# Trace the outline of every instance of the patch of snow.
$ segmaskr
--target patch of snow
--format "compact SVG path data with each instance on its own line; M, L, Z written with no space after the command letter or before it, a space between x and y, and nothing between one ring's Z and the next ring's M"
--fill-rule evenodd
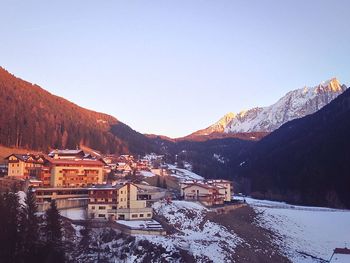
M220 156L222 155L216 154L214 152L213 157L214 159L223 164L225 163L225 161L224 157Z
M171 176L181 179L188 180L194 179L197 180L201 180L205 179L201 176L197 174L186 169L177 168L175 165L169 164L168 163L168 168L175 171L177 173L172 173Z
M25 203L26 193L22 191L18 191L17 193L17 197L18 195L20 205L24 206L26 205Z
M141 170L140 173L142 176L147 177L151 177L155 176L155 174L149 171Z
M331 261L329 262L332 263L349 263L350 261L350 254L334 254Z
M193 167L192 164L191 164L187 162L183 162L184 164L185 169L189 170L187 171L192 171Z
M63 216L73 220L85 220L87 217L87 212L85 208L72 208L70 209L64 209L60 210L60 211L61 216Z
M246 162L247 161L245 161L242 162L238 165L242 167Z
M78 237L81 237L81 233L80 232L83 228L84 230L84 227L80 225L71 224L74 229L76 233L77 238Z
M116 222L123 225L127 226L134 229L147 229L149 224L150 225L151 225L158 228L162 228L162 227L157 221L153 220L134 220L130 221L124 220L117 220Z

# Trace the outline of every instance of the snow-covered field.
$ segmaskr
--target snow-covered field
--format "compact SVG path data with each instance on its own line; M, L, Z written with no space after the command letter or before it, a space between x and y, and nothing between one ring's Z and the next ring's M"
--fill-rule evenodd
M73 220L83 220L87 218L87 212L85 208L70 208L72 209L68 209L60 210L61 217L62 216L63 216Z
M340 210L328 208L316 207L295 206L284 203L246 198L247 203L251 205L259 214L256 224L271 230L277 234L280 238L277 242L288 257L294 262L300 263L319 262L323 262L315 258L326 260L331 258L334 249L338 247L341 248L346 246L350 246L350 210ZM317 258L305 256L307 254Z
M213 222L204 219L205 214L208 210L201 205L193 202L181 201L173 201L170 205L165 202L156 202L153 207L155 209L156 213L165 217L168 223L175 227L177 231L176 233L165 236L137 236L138 239L146 239L152 243L163 246L169 251L175 250L179 248L186 250L196 258L196 262L207 262L208 259L214 262L232 262L230 255L231 256L234 250L239 243L243 242L242 239L222 226Z
M181 179L186 180L201 180L205 179L201 176L193 172L186 169L177 168L175 165L168 164L168 168L172 170L176 171L176 173L172 173L171 176Z

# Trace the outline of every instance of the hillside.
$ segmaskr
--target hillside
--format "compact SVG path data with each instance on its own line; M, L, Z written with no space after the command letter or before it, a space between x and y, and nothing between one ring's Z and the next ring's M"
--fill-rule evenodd
M80 145L84 145L102 152L117 153L139 152L144 153L149 146L147 143L148 139L144 136L134 131L128 126L120 122L115 118L109 115L85 109L67 100L50 93L38 86L30 83L14 76L1 67L0 69L0 145L15 148L23 148L37 150L47 150L51 148L75 148ZM121 125L123 128L123 132L118 131ZM129 137L124 135L129 133Z
M232 167L243 178L249 178L251 182L251 191L257 193L262 197L276 199L281 199L296 203L302 203L314 205L341 206L350 207L350 194L349 190L350 180L350 157L349 153L350 145L349 135L350 131L350 90L346 90L343 94L319 111L313 114L287 123L251 147L249 154L245 154L235 161Z

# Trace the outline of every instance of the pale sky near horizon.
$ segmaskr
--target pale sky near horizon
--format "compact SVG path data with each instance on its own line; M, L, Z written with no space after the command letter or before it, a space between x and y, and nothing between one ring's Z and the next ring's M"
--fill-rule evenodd
M336 76L345 85L350 85L350 1L324 1L320 0L298 1L252 1L248 0L234 1L58 1L38 1L0 0L0 65L17 76L84 107L112 115L140 132L166 135L172 137L183 136L212 124L228 112L236 112L253 107L270 105L290 90L306 86L312 86Z

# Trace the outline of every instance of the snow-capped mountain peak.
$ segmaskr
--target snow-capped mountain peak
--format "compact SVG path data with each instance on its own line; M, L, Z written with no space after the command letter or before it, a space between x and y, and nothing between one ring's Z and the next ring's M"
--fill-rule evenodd
M291 120L305 116L316 112L346 90L346 86L341 84L336 78L332 78L313 87L305 87L291 91L281 98L275 103L266 107L258 107L239 112L238 114L231 113L227 114L217 122L207 128L194 133L194 135L209 135L213 133L234 133L257 132L270 132L278 128L283 124Z
M236 114L232 112L230 112L225 115L218 121L214 124L206 128L207 129L200 130L194 133L194 135L209 135L213 133L223 133L228 124L236 117Z

